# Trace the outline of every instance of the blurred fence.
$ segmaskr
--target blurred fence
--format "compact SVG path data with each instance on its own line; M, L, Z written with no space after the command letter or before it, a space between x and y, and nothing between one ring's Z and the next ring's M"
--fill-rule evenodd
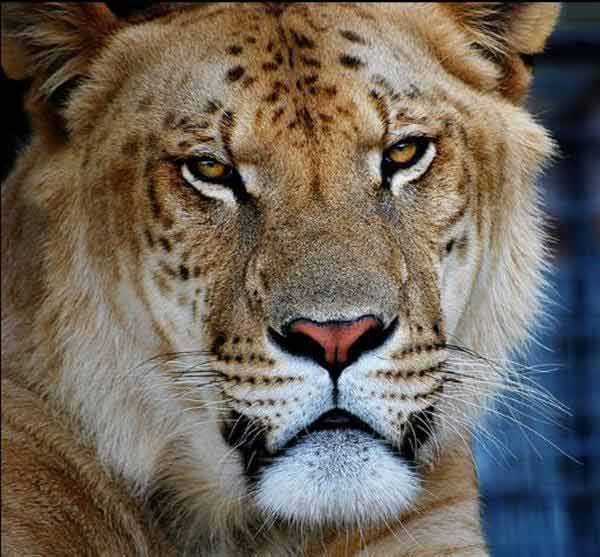
M496 409L507 416L491 415L486 427L513 455L504 457L505 452L484 439L476 449L482 490L484 527L494 557L596 557L600 555L600 54L600 3L564 3L559 26L545 53L536 63L534 86L529 104L532 111L551 131L560 146L561 154L542 180L544 203L549 214L554 256L549 296L555 301L537 336L543 346L535 346L526 363L540 371L530 375L570 409L571 416L555 414L558 424L545 423L533 406L513 405L513 415L502 404ZM542 373L544 364L556 371ZM524 423L522 427L515 423L514 418ZM529 417L519 414L524 409Z

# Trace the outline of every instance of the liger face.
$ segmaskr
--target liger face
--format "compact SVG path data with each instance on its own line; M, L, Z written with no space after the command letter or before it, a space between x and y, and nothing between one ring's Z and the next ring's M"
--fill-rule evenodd
M479 188L490 184L489 161L503 150L494 130L502 123L473 119L486 102L446 73L422 40L407 27L372 21L368 8L289 7L284 13L260 6L192 10L164 22L147 24L143 43L134 30L125 35L133 67L126 84L113 82L108 105L97 121L112 121L110 136L91 127L107 156L86 152L88 173L100 184L109 175L111 188L98 194L98 203L112 203L120 216L107 225L123 236L120 272L139 278L136 298L150 317L152 335L161 339L163 352L182 355L166 374L198 419L198 430L214 429L214 452L258 511L291 522L347 524L385 519L405 509L418 493L418 466L447 431L462 388L448 366L448 354L478 271L483 245ZM179 41L162 44L175 32Z

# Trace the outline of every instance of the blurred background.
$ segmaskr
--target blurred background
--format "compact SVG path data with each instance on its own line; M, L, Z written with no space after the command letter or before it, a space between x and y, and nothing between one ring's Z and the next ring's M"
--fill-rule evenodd
M484 527L493 557L600 557L600 2L572 2L564 3L560 21L545 53L536 59L534 84L529 101L529 108L551 132L560 145L561 154L542 180L543 201L550 217L549 228L553 241L553 266L548 293L553 302L537 334L538 342L522 362L525 381L534 380L569 408L570 415L558 412L548 418L540 413L543 397L538 405L516 400L507 407L500 403L488 419L476 445L477 464L481 482ZM27 140L28 128L22 108L23 85L9 81L2 73L0 77L5 108L3 130L6 135L0 155L0 171L3 177L11 168L17 149ZM147 2L127 2L127 10Z
M484 528L494 557L600 557L600 2L564 2L559 24L544 54L535 60L535 78L528 105L530 109L550 131L560 146L560 156L541 180L543 202L550 217L549 230L552 237L553 265L548 294L553 302L537 333L538 342L521 363L531 369L522 371L567 406L571 416L559 412L550 417L558 423L551 423L540 412L543 400L537 405L517 400L508 407L500 402L484 426L494 441L482 431L476 453L482 491ZM513 454L504 456L500 446L510 450Z

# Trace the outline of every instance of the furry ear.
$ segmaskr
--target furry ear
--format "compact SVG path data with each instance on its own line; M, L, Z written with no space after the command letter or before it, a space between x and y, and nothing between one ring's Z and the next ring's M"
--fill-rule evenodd
M10 2L1 5L2 25L2 67L8 77L18 80L29 80L31 84L28 102L28 108L36 124L43 124L36 120L42 117L48 122L49 117L56 126L60 105L72 86L87 75L88 67L111 33L119 27L119 23L106 5L101 3L74 3Z
M442 4L467 37L471 45L501 67L502 75L500 89L505 95L515 101L520 101L526 91L531 79L531 66L532 56L542 51L547 40L556 23L560 10L560 3L541 2L537 3L471 2Z

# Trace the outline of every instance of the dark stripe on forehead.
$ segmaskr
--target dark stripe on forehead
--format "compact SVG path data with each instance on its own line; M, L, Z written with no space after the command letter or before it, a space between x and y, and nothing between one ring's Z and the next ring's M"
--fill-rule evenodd
M233 131L235 124L235 114L230 111L225 111L222 116L220 121L219 128L221 135L221 139L223 143L224 148L229 158L232 163L234 162L234 158L233 153L231 147L231 139Z
M349 41L353 43L362 44L367 44L366 40L359 35L355 32L350 30L340 30L339 33L342 37Z
M313 40L305 35L294 30L290 30L295 43L301 49L312 49L316 46Z
M301 60L303 64L309 67L317 68L321 68L321 64L320 60L310 56L301 56Z
M384 126L385 134L389 133L390 123L390 115L388 107L384 97L375 90L371 90L369 94L369 98L378 114L380 119Z

